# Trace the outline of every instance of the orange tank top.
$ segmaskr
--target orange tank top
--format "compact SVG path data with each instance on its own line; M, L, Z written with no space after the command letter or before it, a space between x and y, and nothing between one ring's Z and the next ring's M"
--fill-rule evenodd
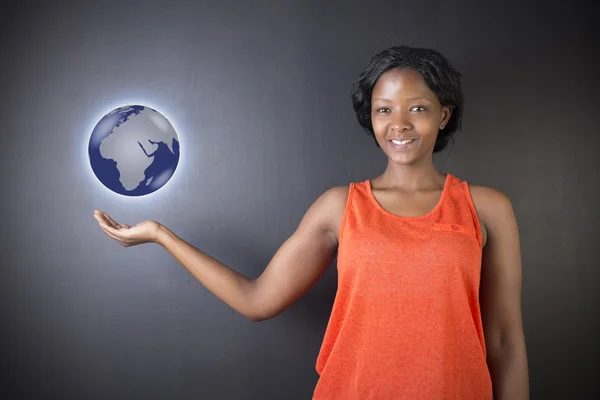
M390 213L380 206L373 195L369 180L351 184L339 236L337 267L338 271L338 287L330 318L316 364L316 369L320 376L312 400L438 400L492 400L492 382L486 362L486 351L479 302L479 288L482 254L482 234L467 183L448 173L441 197L435 208L425 216L403 217Z

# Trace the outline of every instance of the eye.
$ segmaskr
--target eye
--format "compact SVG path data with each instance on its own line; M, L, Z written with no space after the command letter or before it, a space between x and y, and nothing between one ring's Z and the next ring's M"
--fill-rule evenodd
M411 108L411 110L420 109L416 111L421 112L428 110L425 107L421 106L415 106Z
M386 107L379 107L381 108L377 108L376 111L378 113L386 113L390 111L390 109Z

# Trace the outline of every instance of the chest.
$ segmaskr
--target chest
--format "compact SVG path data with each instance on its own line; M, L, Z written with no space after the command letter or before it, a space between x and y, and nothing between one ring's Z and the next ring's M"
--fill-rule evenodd
M382 209L389 213L402 217L418 217L428 215L437 208L442 200L443 190L438 190L416 193L405 193L400 191L380 190L373 190L372 195L375 200ZM479 197L474 195L472 198L477 215L482 236L483 248L487 243L487 232L484 219L477 211L483 207L483 202Z
M421 289L428 293L438 293L445 288L458 282L467 282L474 287L479 283L482 255L477 238L473 233L463 227L456 230L457 225L438 223L417 225L398 222L391 223L383 220L366 224L356 224L353 229L346 231L339 248L338 271L344 280L353 284L364 283L372 286L371 290L384 293L404 289L408 293Z
M390 213L403 217L416 217L426 215L435 209L441 198L442 194L441 190L413 193L405 193L400 191L382 190L373 190L373 195L378 204L385 210Z

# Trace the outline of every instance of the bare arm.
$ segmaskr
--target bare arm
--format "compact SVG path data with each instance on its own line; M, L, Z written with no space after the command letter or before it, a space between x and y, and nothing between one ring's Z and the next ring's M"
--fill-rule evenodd
M480 298L488 358L488 365L492 379L496 399L524 400L529 398L528 367L521 311L522 270L518 227L510 200L503 193L490 188L480 187L473 194L478 197L479 210L487 231L488 240L483 252L481 292Z
M259 321L271 318L282 312L307 292L322 275L333 260L337 247L337 235L347 196L347 188L335 187L322 194L307 211L294 234L281 246L263 272L257 279L252 280L237 272L188 243L160 224L156 225L153 241L161 245L211 292L231 307L252 321ZM137 227L120 229L118 224L108 217L109 221L100 224L105 232L123 245L132 245L131 232Z

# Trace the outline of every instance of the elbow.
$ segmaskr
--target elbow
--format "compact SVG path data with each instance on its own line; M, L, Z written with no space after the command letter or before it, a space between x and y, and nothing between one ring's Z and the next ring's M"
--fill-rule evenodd
M251 322L259 322L271 319L283 313L289 306L291 302L285 302L284 299L276 298L278 296L266 295L260 291L256 284L257 280L254 280L251 293L245 298L244 305L244 309L241 313Z
M281 311L275 310L269 302L263 300L264 296L259 295L259 290L257 286L257 280L253 280L252 289L249 296L246 297L245 302L245 309L242 313L246 319L252 322L261 322L272 318L281 313Z
M265 318L260 315L256 314L245 314L244 316L251 322L259 322L263 321L269 318Z
M254 322L259 322L271 319L277 316L282 313L285 309L277 309L267 308L267 309L259 307L253 307L251 312L245 313L244 315L249 321Z
M267 320L273 317L263 314L255 313L251 313L253 314L245 314L244 316L251 322L259 322Z
M246 302L244 309L239 311L245 318L251 322L260 322L271 318L272 316L266 311L264 307L260 306L255 300L255 298L249 298Z
M280 314L282 312L270 312L262 310L255 310L255 311L244 314L244 315L249 321L254 322L259 322L271 319Z
M525 354L525 342L523 332L519 330L513 330L498 334L486 343L488 363L495 365L502 364L515 357Z

